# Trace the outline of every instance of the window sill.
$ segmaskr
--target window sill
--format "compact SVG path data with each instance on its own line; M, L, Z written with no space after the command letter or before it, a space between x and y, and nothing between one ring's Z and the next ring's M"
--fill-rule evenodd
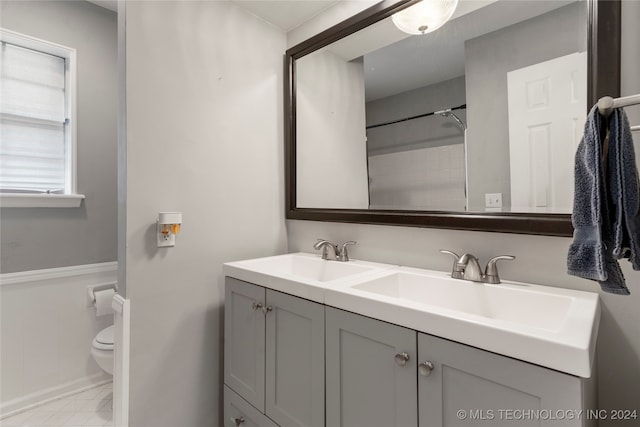
M84 195L76 194L67 194L63 195L59 194L0 194L0 207L5 208L76 208L80 206L82 201L85 197Z

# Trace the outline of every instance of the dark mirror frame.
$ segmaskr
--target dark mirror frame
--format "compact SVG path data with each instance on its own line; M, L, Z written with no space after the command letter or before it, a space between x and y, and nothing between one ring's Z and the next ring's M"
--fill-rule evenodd
M285 210L287 219L371 224L422 227L557 236L572 236L571 214L453 212L435 211L296 208L296 60L385 18L419 0L385 0L368 9L285 51ZM590 107L602 96L618 97L620 93L621 0L588 0L588 16L587 34L588 52L587 102Z

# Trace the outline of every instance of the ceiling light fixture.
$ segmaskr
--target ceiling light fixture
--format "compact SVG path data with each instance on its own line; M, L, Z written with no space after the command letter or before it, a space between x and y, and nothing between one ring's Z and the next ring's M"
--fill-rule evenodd
M401 11L392 15L392 20L397 28L406 33L416 35L424 34L435 31L446 23L452 16L458 4L458 0L423 0Z

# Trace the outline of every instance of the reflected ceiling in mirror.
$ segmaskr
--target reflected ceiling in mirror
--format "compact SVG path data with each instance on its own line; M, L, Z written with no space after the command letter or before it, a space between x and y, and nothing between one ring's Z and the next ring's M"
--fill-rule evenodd
M564 231L533 230L534 234L570 234L569 214L573 201L573 158L597 84L591 69L605 58L595 55L595 44L608 36L596 31L593 8L613 7L591 1L500 0L496 1L461 0L451 20L433 33L411 36L395 28L390 16L398 9L386 2L289 50L291 111L288 127L288 218L419 225L484 230L483 222L514 220L533 225L530 221L543 221ZM617 25L615 12L601 15ZM517 226L503 231L529 232ZM617 54L614 37L609 55ZM620 69L611 68L614 79Z

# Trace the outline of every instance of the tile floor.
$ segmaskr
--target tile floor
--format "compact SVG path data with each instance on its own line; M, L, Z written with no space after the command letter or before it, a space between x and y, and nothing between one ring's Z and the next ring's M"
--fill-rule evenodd
M113 383L107 384L94 388L57 400L48 403L4 419L0 420L0 427L34 427L47 426L51 427L82 426L112 426L112 415Z

